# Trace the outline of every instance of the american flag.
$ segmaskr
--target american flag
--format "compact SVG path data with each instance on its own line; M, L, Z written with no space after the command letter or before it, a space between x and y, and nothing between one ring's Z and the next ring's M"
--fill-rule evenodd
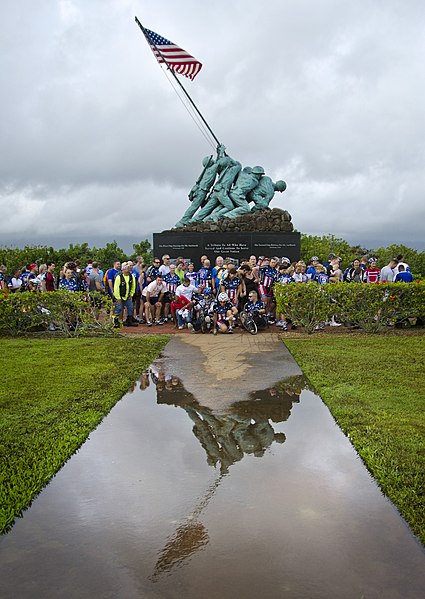
M167 62L172 70L193 80L198 73L202 69L202 64L184 50L174 44L170 41L156 33L150 30L145 28L144 32L148 42L153 52L159 63Z

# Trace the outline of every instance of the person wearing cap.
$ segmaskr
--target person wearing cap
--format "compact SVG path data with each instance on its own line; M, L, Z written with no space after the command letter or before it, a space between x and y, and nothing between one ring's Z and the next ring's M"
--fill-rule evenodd
M306 271L306 274L309 279L314 280L314 279L316 275L316 271L317 267L320 263L318 256L312 256L310 260L309 265Z
M232 305L227 294L224 292L220 292L217 298L217 301L213 308L213 333L216 334L217 332L224 333L233 333L234 322L238 312L236 307Z
M379 283L380 279L380 270L377 266L377 260L375 257L371 257L368 262L369 262L369 265L365 272L366 276L366 283Z

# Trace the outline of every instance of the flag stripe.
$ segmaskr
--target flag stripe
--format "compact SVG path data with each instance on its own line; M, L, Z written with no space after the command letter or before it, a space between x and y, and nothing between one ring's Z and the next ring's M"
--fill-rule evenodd
M202 68L202 64L184 50L165 38L148 29L144 29L148 42L156 58L159 63L167 63L172 70L193 80Z

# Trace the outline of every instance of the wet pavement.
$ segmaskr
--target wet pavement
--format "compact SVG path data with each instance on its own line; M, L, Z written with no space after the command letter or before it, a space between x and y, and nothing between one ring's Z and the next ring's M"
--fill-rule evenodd
M405 599L422 597L425 584L425 553L391 503L385 499L320 399L309 388L296 364L276 336L188 336L173 337L162 355L125 396L16 523L10 533L0 538L1 598L200 598L324 598Z

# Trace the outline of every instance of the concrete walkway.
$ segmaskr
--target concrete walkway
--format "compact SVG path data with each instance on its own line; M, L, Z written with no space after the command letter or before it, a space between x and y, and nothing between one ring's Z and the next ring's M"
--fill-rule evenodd
M276 335L250 336L175 335L151 369L119 403L34 502L8 535L0 538L1 598L132 599L184 598L305 599L420 599L425 587L425 554L392 504L382 494L320 399L307 389L299 369Z

